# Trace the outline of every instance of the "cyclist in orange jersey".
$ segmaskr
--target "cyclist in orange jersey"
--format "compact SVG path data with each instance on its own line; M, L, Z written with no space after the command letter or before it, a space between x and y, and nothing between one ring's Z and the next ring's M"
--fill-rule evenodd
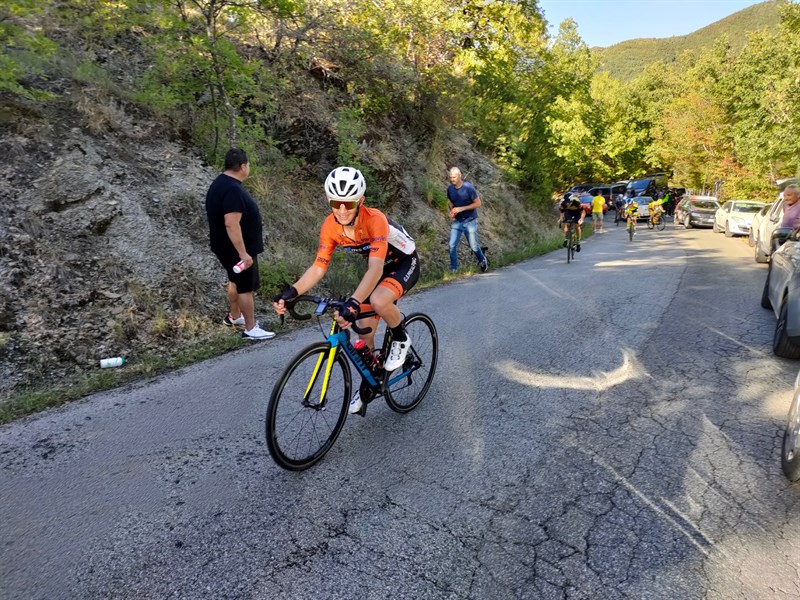
M351 167L338 167L329 174L325 183L325 191L331 210L321 228L319 245L314 262L290 288L275 296L273 305L278 315L286 312L285 301L305 293L321 281L328 269L333 253L337 248L362 255L367 261L367 270L356 289L346 303L346 310L336 316L339 326L347 330L355 321L362 327L371 327L372 331L362 337L370 349L374 349L374 338L378 320L358 322L359 313L372 310L385 321L392 334L392 342L384 364L385 370L390 372L402 366L412 342L404 330L401 313L396 303L419 279L419 261L414 241L405 230L378 210L364 206L366 183L360 171ZM348 412L363 414L360 392L355 392Z

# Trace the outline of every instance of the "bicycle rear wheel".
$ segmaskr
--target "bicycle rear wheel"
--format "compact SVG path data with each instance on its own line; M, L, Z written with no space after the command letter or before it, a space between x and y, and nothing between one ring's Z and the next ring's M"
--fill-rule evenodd
M389 407L397 413L406 413L416 408L425 396L430 386L434 376L438 359L438 335L433 321L426 315L419 313L414 313L405 318L405 329L412 343L404 365L391 373L386 373L384 377L385 398Z
M265 429L267 446L270 454L277 464L285 469L295 471L307 469L323 458L333 445L342 429L347 416L352 383L350 369L342 352L337 351L330 364L330 343L320 342L303 349L289 364L273 388L266 415ZM327 391L322 396L323 384L328 367L330 370Z

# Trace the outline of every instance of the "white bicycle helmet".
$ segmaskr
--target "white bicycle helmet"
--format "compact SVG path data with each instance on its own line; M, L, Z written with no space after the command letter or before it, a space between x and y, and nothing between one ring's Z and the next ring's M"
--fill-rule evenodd
M355 201L360 200L366 190L366 182L361 172L357 169L350 167L338 167L329 173L325 182L325 192L328 200Z

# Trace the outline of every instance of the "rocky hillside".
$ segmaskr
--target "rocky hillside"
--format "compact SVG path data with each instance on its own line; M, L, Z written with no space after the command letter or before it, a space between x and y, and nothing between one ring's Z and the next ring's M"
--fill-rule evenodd
M57 99L40 103L8 97L0 97L0 150L4 166L0 186L4 201L0 206L0 399L7 400L23 390L69 385L98 376L100 357L128 356L127 374L149 375L176 361L175 357L213 346L220 349L236 347L238 338L219 323L225 311L224 273L209 253L203 201L207 187L218 171L203 162L193 149L180 144L167 125L88 85L62 80ZM496 260L552 236L552 228L502 179L497 168L456 133L437 140L438 151L431 153L432 140L417 140L395 129L371 131L361 144L361 158L378 168L394 191L385 210L400 219L418 240L423 254L423 273L430 279L446 271L448 221L439 203L446 185L446 167L457 163L479 187L486 201L482 224L483 240ZM318 225L324 213L320 183L334 162L323 154L317 162L307 162L291 172L272 176L268 164L255 165L261 176L253 179L251 190L262 206L267 240L265 283L257 303L262 322L274 326L265 296L273 293L280 280L296 276L312 260ZM283 111L287 132L302 119L322 131L327 125L306 108L314 103L306 101L304 111L289 106ZM426 172L442 174L433 191L420 189ZM325 94L310 77L303 93ZM283 142L288 146L300 142L289 134ZM278 273L269 271L271 263L282 265Z

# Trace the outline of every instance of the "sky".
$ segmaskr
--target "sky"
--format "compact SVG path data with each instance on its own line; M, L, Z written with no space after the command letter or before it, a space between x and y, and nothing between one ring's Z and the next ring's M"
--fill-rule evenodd
M577 23L580 36L589 47L606 47L625 40L640 38L662 38L689 34L749 6L756 4L764 0L539 0L539 5L545 15L551 35L556 36L560 22L570 17Z

